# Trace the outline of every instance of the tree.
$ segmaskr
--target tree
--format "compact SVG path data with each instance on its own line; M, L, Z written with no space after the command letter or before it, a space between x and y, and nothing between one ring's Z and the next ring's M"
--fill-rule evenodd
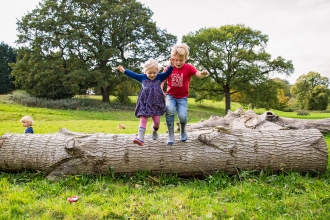
M302 75L297 79L295 84L291 88L291 93L296 95L296 101L298 104L300 109L311 110L326 110L328 105L329 97L330 93L329 86L329 79L326 77L322 77L319 73L315 72L309 72L308 74Z
M241 92L232 93L232 100L239 103L243 106L248 106L252 108L260 108L271 109L271 108L275 109L280 105L278 97L279 93L279 90L281 90L281 85L272 79L267 79L269 80L262 80L258 83L259 82L256 82L247 86L240 91Z
M16 62L16 53L14 49L8 45L1 41L0 46L0 94L4 94L9 92L13 90L14 88L13 79L11 75L10 75L12 70L9 64L9 63L13 63Z
M284 110L285 108L289 107L289 101L292 96L290 92L291 85L290 85L289 81L283 79L277 78L272 79L279 85L279 89L278 87L277 91L278 106L276 106L276 109L280 110Z
M202 69L207 69L210 73L210 81L202 81L195 83L195 80L192 84L192 89L200 90L206 87L221 98L220 94L225 95L226 112L230 109L231 95L238 92L243 91L248 87L254 87L269 79L269 73L275 72L290 75L294 69L291 61L287 61L280 56L272 60L270 55L265 50L268 40L268 36L243 25L226 25L219 28L203 28L193 33L183 36L182 41L187 43L190 47L190 59L194 64ZM202 82L205 87L200 87Z
M161 61L168 59L162 54L169 54L170 46L176 42L176 37L167 33L166 30L160 30L152 20L152 11L135 0L59 0L53 1L43 0L36 9L24 16L18 23L19 38L16 42L22 46L19 50L18 62L13 67L13 74L17 79L16 83L32 94L41 97L54 98L69 97L89 88L93 87L102 92L102 102L110 102L109 96L119 84L124 83L129 79L117 71L116 67L119 63L137 72L141 63L152 57Z
M231 94L231 100L240 103L242 106L252 108L280 109L279 110L286 108L291 94L287 92L290 85L286 84L286 82L278 78L273 79L269 79L261 82L259 84L255 83L249 86L246 86L242 91L235 93Z
M292 86L288 80L284 79L282 79L277 77L273 79L275 82L279 83L281 88L282 88L284 93L283 95L287 97L291 98L292 96L290 92L290 90L291 86Z

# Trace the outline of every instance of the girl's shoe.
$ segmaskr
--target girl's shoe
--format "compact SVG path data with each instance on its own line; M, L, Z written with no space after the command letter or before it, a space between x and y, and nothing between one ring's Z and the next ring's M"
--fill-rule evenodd
M144 146L144 141L145 131L146 129L142 127L139 127L138 133L137 136L133 141L133 143L138 144L140 146Z
M136 137L133 141L133 143L134 143L140 146L144 146L144 142L140 140L137 138Z
M152 138L153 140L157 140L158 136L158 133L157 132L159 128L155 129L153 125L151 126L152 132Z

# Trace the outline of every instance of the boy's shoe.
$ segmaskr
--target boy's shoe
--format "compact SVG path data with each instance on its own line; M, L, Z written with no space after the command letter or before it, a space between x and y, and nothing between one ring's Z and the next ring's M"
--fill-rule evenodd
M174 125L173 123L175 122L167 122L168 132L168 136L167 145L173 145L174 143L174 138L175 140L174 133Z
M180 131L181 141L184 142L187 140L187 136L185 128L186 127L186 123L180 123Z

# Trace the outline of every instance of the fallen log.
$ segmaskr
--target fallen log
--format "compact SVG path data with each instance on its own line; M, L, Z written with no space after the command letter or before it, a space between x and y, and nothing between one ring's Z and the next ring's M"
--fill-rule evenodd
M215 127L221 127L235 129L264 130L296 130L313 129L317 129L324 133L325 132L330 132L330 118L322 119L296 119L290 118L280 117L276 115L271 111L267 111L260 115L251 110L245 112L239 107L235 112L228 111L227 115L223 117L217 116L211 116L208 120L204 120L200 122L192 124L187 125L187 130L191 132L195 130L206 130Z
M220 127L208 130L189 132L187 142L181 142L177 135L175 144L171 146L166 145L167 134L160 134L158 140L152 140L151 135L146 135L144 148L131 143L135 135L119 135L100 133L90 134L73 132L63 128L57 134L4 134L0 139L0 170L7 172L29 170L38 170L46 173L48 178L52 179L68 175L86 174L90 175L116 173L131 173L141 170L149 170L155 173L170 173L185 176L206 175L221 171L231 174L246 170L254 170L258 171L267 169L271 172L278 172L295 171L303 173L310 172L325 172L328 162L328 149L322 134L318 129L296 130L251 130L245 129L237 130Z

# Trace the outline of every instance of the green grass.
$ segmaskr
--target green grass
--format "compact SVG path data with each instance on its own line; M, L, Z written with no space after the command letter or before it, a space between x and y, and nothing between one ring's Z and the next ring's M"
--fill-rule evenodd
M37 172L8 173L0 172L0 219L170 219L330 219L330 170L329 165L326 173L312 174L301 174L293 172L277 174L262 172L241 172L236 175L230 176L224 173L219 173L200 178L182 178L169 174L156 176L147 171L140 171L131 175L68 176L59 181L48 180L43 173ZM13 103L5 96L0 96L0 136L6 132L23 133L24 129L19 121L24 115L32 115L35 120L34 130L38 133L54 133L64 127L77 132L135 133L138 125L138 120L132 111L114 111L108 112L57 110L27 107ZM189 99L189 109L190 124L203 119L208 119L212 115L224 116L224 103L205 101L202 108ZM330 113L312 113L308 117L302 116L296 118L329 118ZM282 117L296 117L296 113L289 113L270 110ZM81 199L76 203L68 203L66 199L76 194ZM328 147L330 145L330 133L324 134ZM126 124L127 129L123 130L116 127L120 123ZM234 103L231 108L234 110L240 106ZM256 113L263 113L265 109L258 109ZM160 131L165 132L165 124Z
M35 122L34 129L35 133L45 134L48 133L57 133L62 128L66 128L70 130L78 132L93 133L101 132L115 134L123 133L124 134L132 134L136 132L139 124L139 119L134 116L134 111L128 110L123 110L104 112L91 111L73 110L56 110L44 108L31 108L14 103L9 100L7 95L2 95L0 98L0 120L3 124L0 128L0 135L7 133L20 133L24 132L24 129L19 121L23 116L28 115L32 116ZM189 105L188 109L189 123L194 123L199 121L202 119L207 119L212 115L224 115L223 104L219 102L215 103L208 101L204 103L202 107L197 106L193 99L189 99ZM159 133L166 133L165 118L163 115L161 118L161 125ZM152 122L149 119L147 131L147 135L151 133L151 129L148 129ZM118 124L124 124L127 129L118 129ZM101 99L101 96L93 96L94 99ZM132 101L136 101L136 97L131 97Z
M152 176L141 172L129 177L122 176L118 177L102 176L71 176L56 182L45 179L43 174L24 173L14 174L0 173L0 219L328 219L330 215L329 174L313 176L294 173L274 175L242 174L242 178L230 177L225 174L216 174L203 179L182 179L171 176ZM76 203L67 203L66 198L76 195L81 199Z
M34 129L35 133L45 134L48 133L56 133L62 128L66 128L70 130L78 132L93 133L130 134L136 133L139 122L139 119L134 116L134 111L130 110L121 110L105 112L76 110L56 110L44 108L33 108L20 105L8 100L8 95L0 95L0 119L1 123L0 130L0 135L7 133L20 133L24 132L24 129L19 121L23 116L28 115L32 116L35 122ZM200 107L191 97L188 101L188 111L189 123L195 123L203 119L208 119L212 115L224 116L225 114L224 109L225 107L223 102L213 102L209 100L205 100ZM299 116L294 112L283 112L275 110L270 110L281 117L318 119L330 117L330 113L317 113L312 112L308 117L304 116ZM166 133L165 118L163 115L161 118L161 125L159 133ZM234 111L241 106L236 103L232 103L232 110ZM258 109L254 111L260 115L265 112L265 109ZM148 129L151 124L151 120L149 120L146 133L151 134L151 129ZM127 129L118 129L118 124L124 124ZM100 100L101 96L91 96L91 98ZM136 101L136 97L130 97L133 103Z
M277 115L279 115L281 117L291 118L302 119L319 119L330 118L330 113L325 113L314 111L310 111L308 116L301 115L297 115L297 112L284 112L277 110L269 110L271 111ZM263 113L264 111L264 109L255 111L257 113Z

